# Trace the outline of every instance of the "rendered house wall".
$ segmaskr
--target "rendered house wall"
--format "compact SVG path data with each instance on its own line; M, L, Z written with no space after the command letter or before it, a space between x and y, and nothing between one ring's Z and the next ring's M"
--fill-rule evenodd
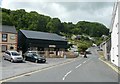
M113 21L114 19L113 23L111 35L111 62L117 66L119 66L118 63L118 56L119 58L118 49L118 45L119 47L118 40L118 34L119 36L118 29L118 6L117 8L114 14L115 14L114 18Z

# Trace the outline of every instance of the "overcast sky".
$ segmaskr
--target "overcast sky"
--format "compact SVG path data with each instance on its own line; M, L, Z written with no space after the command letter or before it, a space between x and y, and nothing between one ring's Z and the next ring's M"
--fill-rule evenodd
M113 7L113 5L116 0L65 0L67 1L63 0L58 0L60 1L56 0L0 0L1 4L0 5L2 8L5 8L13 10L20 9L24 9L28 12L32 11L36 11L41 14L47 15L53 18L53 17L57 17L58 18L63 22L70 22L77 23L79 21L85 21L98 22L102 23L108 27L109 27L111 19Z

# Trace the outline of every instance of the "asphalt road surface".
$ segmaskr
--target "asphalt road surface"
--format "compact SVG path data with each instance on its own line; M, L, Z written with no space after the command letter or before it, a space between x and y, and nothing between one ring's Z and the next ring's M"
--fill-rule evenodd
M108 66L99 60L99 58L98 54L96 50L96 48L92 48L90 49L92 53L93 54L86 55L89 57L87 58L78 58L76 61L69 63L61 65L60 65L53 67L43 70L38 71L33 73L21 76L15 77L10 80L6 81L9 82L118 82L118 74Z
M60 63L68 62L73 60L75 59L71 59L57 58L47 58L46 57L47 61L46 63L36 63L28 61L26 61L22 63L21 62L19 63L11 63L11 62L7 60L3 60L1 57L2 61L0 68L1 71L0 76L0 80L2 80L3 78L3 80L7 78L7 79L17 75L17 76L22 74L31 72L35 71L39 69L41 69L55 65L62 64Z

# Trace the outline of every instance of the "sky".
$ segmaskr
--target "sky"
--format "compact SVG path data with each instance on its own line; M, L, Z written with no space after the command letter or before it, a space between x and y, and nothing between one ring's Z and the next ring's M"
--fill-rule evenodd
M3 8L12 9L10 10L24 9L28 12L33 11L35 11L39 13L40 14L46 15L51 17L54 18L58 18L63 22L73 22L75 24L79 21L83 21L98 22L103 24L109 28L112 16L113 7L114 3L117 0L65 0L67 1L63 0L0 0L0 6Z

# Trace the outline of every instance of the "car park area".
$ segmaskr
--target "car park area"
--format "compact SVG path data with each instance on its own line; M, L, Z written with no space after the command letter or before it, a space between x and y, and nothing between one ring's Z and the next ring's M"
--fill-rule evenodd
M0 80L3 79L4 79L18 75L30 72L36 70L44 68L49 67L53 65L55 65L66 62L74 59L57 58L46 58L47 62L46 60L46 63L36 63L28 61L25 61L21 63L22 62L12 63L10 61L4 60L2 57L1 61L2 67L1 65L2 73L2 78Z

